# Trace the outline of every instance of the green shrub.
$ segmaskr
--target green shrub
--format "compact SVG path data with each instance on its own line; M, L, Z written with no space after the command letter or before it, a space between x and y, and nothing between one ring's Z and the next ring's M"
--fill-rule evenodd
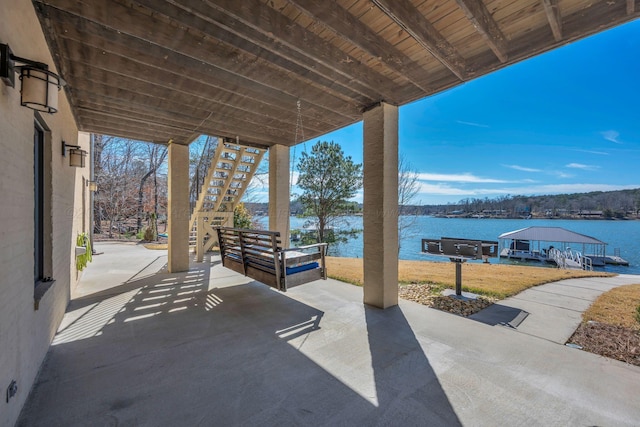
M146 241L155 241L157 238L157 234L153 226L149 227L146 227L144 230L143 239Z
M243 203L240 203L235 206L234 211L233 220L234 224L234 228L252 228L252 217L250 213L246 208Z
M78 234L76 244L77 246L81 246L86 248L86 252L84 254L76 256L76 266L78 271L82 271L86 267L88 263L92 261L92 250L90 241L88 236L85 232L80 234Z

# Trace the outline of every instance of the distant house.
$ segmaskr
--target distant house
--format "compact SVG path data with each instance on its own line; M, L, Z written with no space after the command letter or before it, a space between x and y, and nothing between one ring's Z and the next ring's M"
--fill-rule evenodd
M578 212L578 216L582 218L603 218L604 216L604 212L600 210L581 210Z

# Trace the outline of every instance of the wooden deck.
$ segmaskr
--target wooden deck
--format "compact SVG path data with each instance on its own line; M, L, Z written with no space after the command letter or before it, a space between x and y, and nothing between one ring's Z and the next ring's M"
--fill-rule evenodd
M341 0L326 2L315 0L180 0L173 2L158 0L33 0L61 76L67 81L66 89L80 130L126 137L146 141L188 143L201 134L232 138L245 146L295 145L296 103L300 99L307 140L361 120L363 110L382 101L399 106L420 99L570 42L640 17L638 0Z

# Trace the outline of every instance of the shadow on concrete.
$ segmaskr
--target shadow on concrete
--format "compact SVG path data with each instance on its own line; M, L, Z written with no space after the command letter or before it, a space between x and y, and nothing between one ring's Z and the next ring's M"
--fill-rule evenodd
M324 312L225 269L208 259L202 264L193 264L188 272L177 274L162 272L71 302L63 325L55 338L22 413L18 426L89 425L315 425L358 424L460 425L458 419L402 311L398 307L383 311L366 307L359 325L325 326ZM357 385L368 381L367 373L372 371L376 396L364 396ZM358 337L365 337L370 345L359 345ZM331 373L336 366L344 375Z
M399 306L383 310L366 306L365 310L367 329L378 402L378 407L364 423L368 425L402 425L457 426L461 424L424 352Z
M476 313L468 317L470 319L493 326L500 325L512 328L517 328L527 317L529 313L521 309L502 305L495 303Z

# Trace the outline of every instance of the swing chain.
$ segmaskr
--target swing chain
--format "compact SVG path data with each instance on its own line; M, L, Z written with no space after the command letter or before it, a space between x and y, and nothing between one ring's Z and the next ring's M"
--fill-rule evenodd
M294 141L294 145L305 140L304 134L304 130L302 121L301 108L301 102L298 98L297 103L297 114L296 127ZM300 139L298 139L299 134L300 135Z

